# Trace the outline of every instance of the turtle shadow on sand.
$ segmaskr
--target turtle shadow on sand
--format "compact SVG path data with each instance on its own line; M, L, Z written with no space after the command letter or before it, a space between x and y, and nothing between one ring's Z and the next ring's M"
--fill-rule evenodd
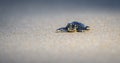
M67 24L66 27L62 27L57 29L56 31L57 33L60 32L83 32L91 29L90 28L90 27L83 24L83 23L75 21L72 22Z

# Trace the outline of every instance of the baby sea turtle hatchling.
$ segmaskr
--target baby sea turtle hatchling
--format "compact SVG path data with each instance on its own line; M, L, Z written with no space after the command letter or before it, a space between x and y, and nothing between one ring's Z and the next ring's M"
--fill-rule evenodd
M82 23L75 21L72 22L67 24L67 26L65 27L60 28L55 31L57 32L82 32L86 30L89 30L90 27L85 25Z

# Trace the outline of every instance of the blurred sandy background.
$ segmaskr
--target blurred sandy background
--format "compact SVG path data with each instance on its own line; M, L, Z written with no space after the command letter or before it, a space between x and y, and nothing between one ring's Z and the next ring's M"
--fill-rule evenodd
M10 0L12 1L5 0L3 1L1 0L0 5L0 63L120 63L120 15L119 0L90 0L92 1L86 0L54 0L49 1L45 0L33 0ZM56 29L66 26L67 22L78 21L90 26L92 30L82 33L55 33Z

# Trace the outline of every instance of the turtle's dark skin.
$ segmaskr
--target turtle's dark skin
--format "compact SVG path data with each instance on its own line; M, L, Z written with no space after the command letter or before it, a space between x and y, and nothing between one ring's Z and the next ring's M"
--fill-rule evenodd
M73 23L68 23L66 27L64 27L57 29L57 32L83 32L85 30L89 30L89 26L85 26L85 25L79 22L75 21L71 22Z

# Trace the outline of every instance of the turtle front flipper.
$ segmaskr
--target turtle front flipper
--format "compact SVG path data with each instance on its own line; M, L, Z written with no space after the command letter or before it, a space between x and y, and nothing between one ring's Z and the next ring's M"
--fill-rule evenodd
M67 32L67 29L64 27L60 28L56 30L57 33L62 32Z

